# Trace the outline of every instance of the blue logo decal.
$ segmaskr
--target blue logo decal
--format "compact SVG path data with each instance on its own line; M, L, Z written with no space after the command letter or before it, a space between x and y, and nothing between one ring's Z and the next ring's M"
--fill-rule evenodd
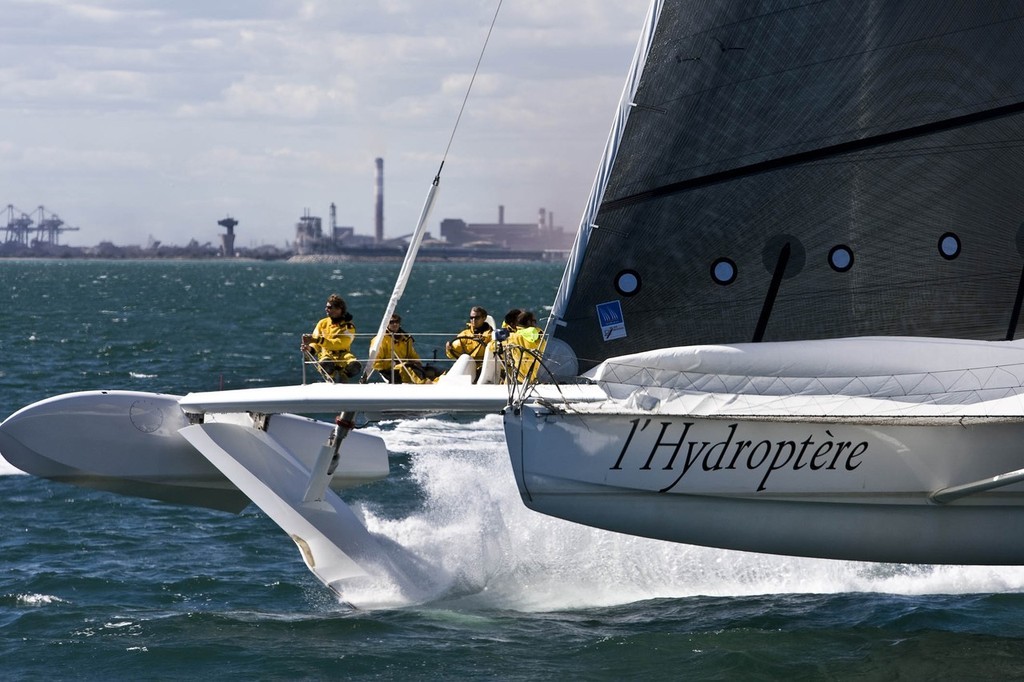
M624 317L620 303L618 300L599 304L596 306L598 318L600 322L603 337L605 341L627 337L624 321Z

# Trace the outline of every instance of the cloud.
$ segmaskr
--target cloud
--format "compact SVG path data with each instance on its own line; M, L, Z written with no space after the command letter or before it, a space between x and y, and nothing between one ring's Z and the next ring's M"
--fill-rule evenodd
M101 149L76 149L63 146L22 146L12 141L0 140L0 163L13 165L25 172L67 173L71 168L76 172L111 173L125 171L151 170L155 165L153 159L145 153L129 150Z
M71 238L84 245L139 232L126 218L144 219L166 243L177 239L176 226L232 211L248 231L267 230L261 237L279 243L291 238L290 227L304 205L322 214L331 200L339 205L339 220L365 232L373 222L372 181L374 157L386 158L386 215L398 234L415 222L423 195L446 147L496 7L493 0L356 0L252 0L244 2L113 0L2 0L6 36L0 47L0 181L6 195L0 203L57 205L83 230ZM498 202L530 221L541 204L569 220L585 201L648 0L589 0L573 3L521 0L504 2L446 163L446 185L436 211L473 220L488 219ZM105 207L124 221L103 218Z
M306 120L324 116L334 115L351 110L355 100L355 83L350 79L340 76L329 83L322 84L289 82L273 77L266 77L255 74L246 74L241 80L228 86L218 101L182 104L177 111L179 115L190 117L224 116L233 117L273 117L300 120Z

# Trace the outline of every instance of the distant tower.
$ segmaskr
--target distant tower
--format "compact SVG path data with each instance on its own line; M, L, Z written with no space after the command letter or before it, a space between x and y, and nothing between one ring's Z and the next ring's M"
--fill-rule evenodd
M234 247L234 229L238 222L229 215L224 219L218 221L218 225L223 226L226 230L226 234L221 235L222 245L222 254L226 257L231 258L235 256Z
M504 225L505 206L500 204L498 207L498 225Z
M384 239L384 221L383 198L383 166L384 162L382 158L375 158L376 172L375 195L375 241L380 244Z

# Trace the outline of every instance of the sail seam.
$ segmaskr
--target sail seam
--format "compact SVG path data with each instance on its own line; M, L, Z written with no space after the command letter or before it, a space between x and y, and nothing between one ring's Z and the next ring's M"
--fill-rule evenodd
M620 198L606 201L601 206L601 211L611 211L686 191L793 166L801 165L849 153L968 126L984 121L1012 115L1024 111L1024 100L1011 104L901 130L863 138L755 163L695 178L691 178Z

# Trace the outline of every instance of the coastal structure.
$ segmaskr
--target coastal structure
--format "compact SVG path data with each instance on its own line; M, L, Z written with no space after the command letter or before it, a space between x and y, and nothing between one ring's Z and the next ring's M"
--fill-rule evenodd
M419 256L426 259L467 259L562 260L572 245L574 235L555 225L552 212L540 207L537 221L529 223L505 223L505 205L499 205L497 223L468 223L460 218L446 218L440 222L440 238L434 238L429 232L425 236ZM405 253L408 235L391 239L384 238L384 196L383 159L378 157L375 161L374 205L374 236L356 234L354 227L337 227L335 203L330 204L330 228L324 231L321 217L312 215L307 208L295 226L294 249L295 256L336 256L350 258L369 258L400 259Z
M218 221L218 225L222 226L226 229L226 233L221 235L222 247L222 255L229 258L234 257L234 241L235 237L234 232L234 228L238 225L238 221L230 216Z
M62 219L55 213L48 213L44 206L40 205L35 211L29 212L22 211L9 203L5 209L6 220L0 227L5 234L2 243L27 247L44 246L59 246L60 235L64 232L77 231L81 228L66 225Z
M383 166L384 162L382 158L377 158L375 161L376 174L375 185L375 241L378 245L384 242L383 184Z
M540 207L537 223L505 223L505 206L498 205L498 223L467 223L460 219L448 218L441 222L440 233L446 244L453 246L485 246L493 248L503 248L515 251L566 251L570 248L574 234L565 232L562 228L554 225L553 213Z

